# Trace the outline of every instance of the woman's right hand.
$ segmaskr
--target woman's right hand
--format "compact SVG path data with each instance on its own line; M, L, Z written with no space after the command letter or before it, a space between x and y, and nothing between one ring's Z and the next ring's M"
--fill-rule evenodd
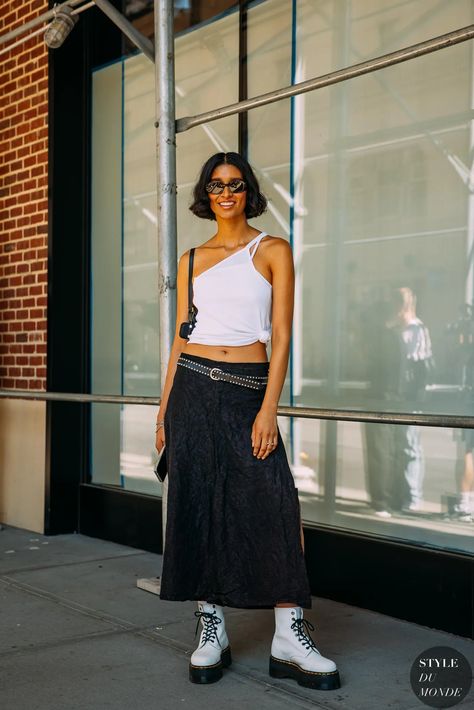
M165 435L164 428L165 427L161 426L156 434L155 445L157 450L159 454L166 442L165 441Z

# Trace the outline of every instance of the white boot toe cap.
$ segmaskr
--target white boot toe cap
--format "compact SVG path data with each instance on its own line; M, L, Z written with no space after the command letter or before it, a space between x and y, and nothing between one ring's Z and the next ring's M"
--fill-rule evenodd
M221 649L210 649L208 645L207 647L201 648L196 649L191 656L190 662L195 666L210 666L220 662L221 656Z
M336 671L337 669L335 662L316 653L311 653L305 658L300 658L296 661L300 667L304 670L321 673L330 673Z

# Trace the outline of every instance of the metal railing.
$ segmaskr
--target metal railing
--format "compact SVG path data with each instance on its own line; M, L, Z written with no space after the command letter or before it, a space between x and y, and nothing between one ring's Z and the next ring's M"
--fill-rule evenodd
M452 415L417 412L408 413L391 412L387 413L371 411L282 405L278 407L277 412L278 416L286 416L292 418L321 419L328 420L392 424L417 425L435 427L468 428L474 428L474 416ZM97 394L59 393L7 389L0 391L0 398L85 403L129 404L159 406L161 398L135 395L103 395Z

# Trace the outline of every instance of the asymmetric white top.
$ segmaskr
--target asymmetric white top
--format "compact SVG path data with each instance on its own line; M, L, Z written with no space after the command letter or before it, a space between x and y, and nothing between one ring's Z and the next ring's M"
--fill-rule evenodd
M194 303L197 309L196 324L187 342L214 345L222 345L237 346L250 344L259 341L265 343L270 340L271 330L272 285L254 266L253 257L261 240L267 232L261 232L243 248L220 261L193 279ZM251 246L256 245L251 254Z

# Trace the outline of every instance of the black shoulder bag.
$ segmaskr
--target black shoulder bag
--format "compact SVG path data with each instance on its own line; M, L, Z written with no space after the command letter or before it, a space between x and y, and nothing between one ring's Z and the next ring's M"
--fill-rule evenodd
M192 281L194 257L195 248L191 248L190 252L189 261L188 284L188 321L181 323L180 327L179 336L184 339L189 339L190 336L196 324L196 315L198 310L193 303L193 288Z

